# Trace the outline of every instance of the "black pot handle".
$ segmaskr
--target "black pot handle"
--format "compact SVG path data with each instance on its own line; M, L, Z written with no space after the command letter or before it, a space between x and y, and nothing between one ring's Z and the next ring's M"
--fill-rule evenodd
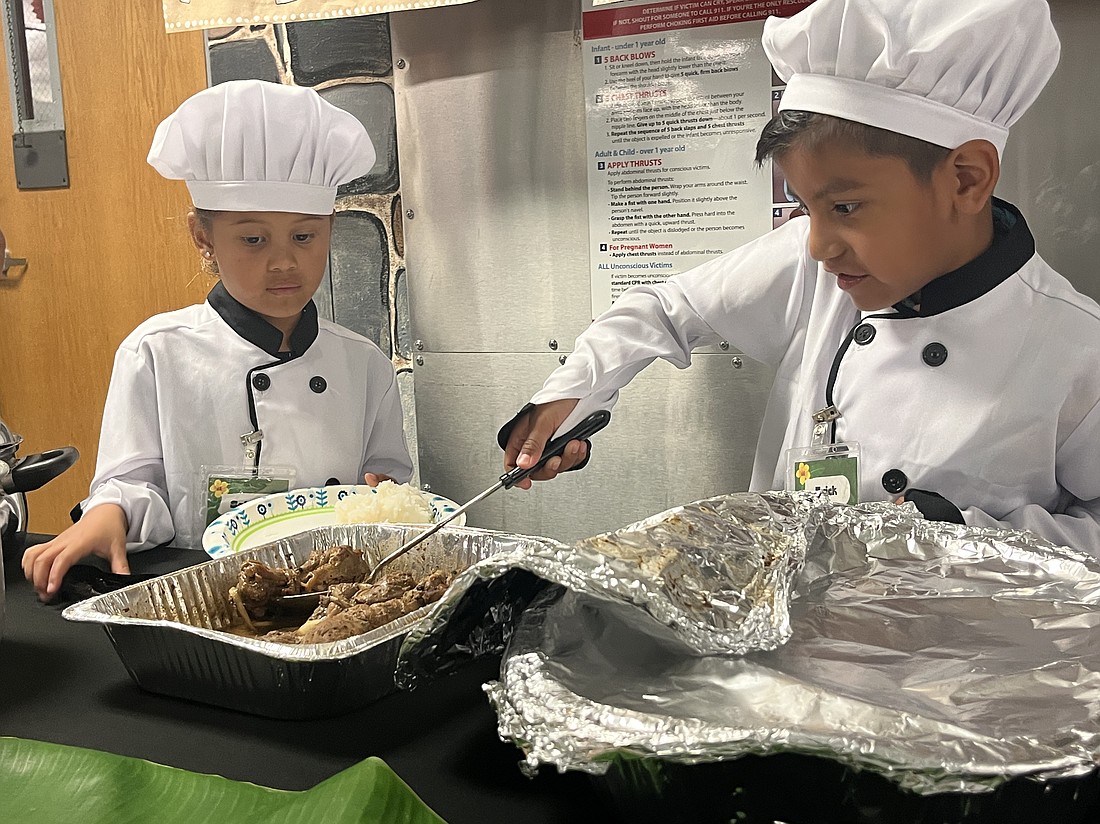
M79 457L79 451L74 447L68 446L28 456L17 461L11 468L8 479L4 485L4 492L28 492L38 489L61 474L73 465Z

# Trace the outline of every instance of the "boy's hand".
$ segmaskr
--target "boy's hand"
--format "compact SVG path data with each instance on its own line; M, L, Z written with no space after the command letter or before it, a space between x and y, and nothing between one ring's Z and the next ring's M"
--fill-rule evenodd
M908 502L914 503L925 519L960 524L965 524L965 520L959 508L953 503L937 493L925 490L915 489L908 489L904 495L896 499L895 503L899 505Z
M115 504L102 504L87 511L78 522L47 543L28 548L22 557L22 566L26 579L32 582L41 601L47 602L56 595L65 574L73 564L90 555L96 555L109 561L113 574L130 574L126 550L127 520L123 509Z
M505 470L509 471L517 466L528 468L537 463L541 457L545 445L578 404L578 399L564 399L538 405L517 420L509 436L504 457ZM568 443L562 456L553 458L542 469L515 485L528 490L532 485L532 480L549 480L583 462L587 454L587 445L582 441L575 440Z

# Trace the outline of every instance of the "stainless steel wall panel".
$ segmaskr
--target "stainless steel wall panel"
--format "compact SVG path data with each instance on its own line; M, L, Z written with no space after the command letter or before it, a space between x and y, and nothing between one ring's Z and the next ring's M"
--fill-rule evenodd
M415 486L420 486L419 449L418 435L419 429L415 409L414 378L412 371L408 369L400 369L397 373L397 379L402 405L407 446L413 459L413 476L410 482Z
M466 6L391 14L403 204L414 216L405 221L409 299L414 336L433 352L548 352L547 341L555 338L567 349L591 320L589 273L584 95L581 71L579 2L559 0L536 4L506 0L484 0Z
M747 489L758 430L772 377L766 368L745 358L739 370L729 355L696 355L690 369L678 370L661 360L646 370L624 390L609 427L595 436L592 462L585 469L536 486L531 490L502 490L469 511L469 525L546 536L568 541L616 528L669 507L716 494ZM461 502L489 487L502 472L502 453L495 444L496 430L520 408L558 361L553 355L425 353L415 372L421 479L435 492Z
M1096 60L1096 47L1100 40L1100 4L1094 0L1051 0L1051 14L1062 43L1062 55L1056 73L1031 109L1013 126L1003 160L1002 179L996 194L1020 206L1035 236L1038 252L1079 290L1100 302L1100 175L1100 73Z

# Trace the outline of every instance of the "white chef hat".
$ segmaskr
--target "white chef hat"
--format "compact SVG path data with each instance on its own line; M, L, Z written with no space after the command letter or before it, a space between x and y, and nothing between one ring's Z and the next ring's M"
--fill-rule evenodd
M324 215L333 212L337 187L367 173L375 162L375 150L363 125L353 115L333 105L311 89L256 80L225 82L194 94L157 127L147 161L166 178L185 180L196 208L235 211L274 211Z
M1035 100L1057 65L1060 49L1046 0L819 0L790 18L769 17L764 26L763 46L778 75L787 83L779 110L801 110L822 113L907 135L951 149L971 139L986 139L1003 152L1009 128Z

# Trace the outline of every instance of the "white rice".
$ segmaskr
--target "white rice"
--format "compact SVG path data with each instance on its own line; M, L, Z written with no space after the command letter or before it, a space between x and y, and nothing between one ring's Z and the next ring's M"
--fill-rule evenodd
M398 484L391 481L383 481L371 492L365 491L347 496L336 502L334 509L337 523L344 524L385 522L390 523L420 524L433 522L433 513L425 497L415 488L407 484Z

